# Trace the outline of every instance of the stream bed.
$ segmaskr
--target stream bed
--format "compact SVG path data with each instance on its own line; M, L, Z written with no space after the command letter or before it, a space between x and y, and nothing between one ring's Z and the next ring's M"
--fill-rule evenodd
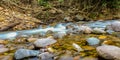
M119 59L120 53L116 54L114 53L120 52L120 35L119 31L116 31L116 29L111 28L111 24L115 22L120 22L117 20L109 20L105 21L96 21L90 22L92 21L85 23L87 22L82 21L74 23L58 23L57 25L51 26L42 27L30 30L15 31L1 32L0 35L0 55L0 60L38 60L107 60L105 59L110 60ZM105 54L100 52L105 50L100 47L106 47L106 49L104 49L108 52ZM114 50L111 52L111 50L109 50L109 47L113 47ZM117 23L118 28L119 30L120 25L119 23ZM109 54L106 54L110 52L110 53L113 53L113 55ZM119 55L118 56L114 56L117 55ZM102 54L103 56L100 55Z

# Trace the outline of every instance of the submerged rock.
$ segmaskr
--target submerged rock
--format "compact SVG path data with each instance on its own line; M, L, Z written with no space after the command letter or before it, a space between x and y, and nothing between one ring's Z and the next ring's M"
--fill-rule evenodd
M34 45L37 47L45 47L52 44L56 43L57 41L52 38L53 37L50 37L46 38L38 39L38 40L34 42Z
M108 45L105 45L97 47L97 51L100 56L106 59L119 60L120 60L120 48L115 46Z
M50 52L43 52L45 53L41 53L39 56L40 60L55 60L53 59L54 55L49 53Z
M96 38L92 37L87 39L88 44L93 46L94 45L98 45L100 42L100 40Z
M112 30L107 30L106 32L109 34L113 34L115 32Z
M40 52L38 51L25 49L20 49L16 51L14 55L15 57L15 59L21 59L26 57L35 56L39 55Z
M67 34L63 32L59 32L54 34L54 38L60 38L60 39L64 37L64 36Z

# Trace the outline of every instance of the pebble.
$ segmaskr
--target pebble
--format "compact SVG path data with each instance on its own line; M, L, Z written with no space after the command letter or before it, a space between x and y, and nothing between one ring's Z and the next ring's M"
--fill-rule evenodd
M120 48L115 46L109 45L105 45L97 47L97 51L100 56L106 59L116 60L120 60Z
M53 59L54 55L48 52L43 52L45 53L41 53L39 56L40 60L55 60Z
M7 48L0 48L0 54L2 54L10 50Z
M34 50L22 49L19 49L15 52L14 57L17 59L21 59L27 57L40 55L38 54L41 52Z
M55 42L58 42L51 37L47 37L49 38L44 38L36 40L34 43L35 46L38 47L45 47L52 44L57 43Z
M87 40L88 44L93 46L94 45L98 45L100 42L100 40L94 37L89 38Z
M83 50L78 44L74 43L72 44L73 46L78 52L83 51Z

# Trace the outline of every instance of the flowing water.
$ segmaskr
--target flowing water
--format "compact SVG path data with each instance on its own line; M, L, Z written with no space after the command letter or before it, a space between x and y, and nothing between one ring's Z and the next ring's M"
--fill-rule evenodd
M0 39L14 39L19 36L26 35L39 34L43 34L43 35L48 31L50 30L54 32L61 32L66 33L67 31L66 26L71 24L77 27L75 23L61 23L57 24L57 25L53 27L41 28L29 30L16 31L8 32L1 32L0 35ZM101 28L105 29L106 26L112 24L110 23L116 20L110 20L106 21L102 21L90 22L86 24L84 24L92 28Z

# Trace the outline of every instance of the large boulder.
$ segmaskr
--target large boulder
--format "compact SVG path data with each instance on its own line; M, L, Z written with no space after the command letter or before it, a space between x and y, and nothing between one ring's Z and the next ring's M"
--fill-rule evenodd
M110 24L112 25L109 25L105 28L108 30L112 30L116 32L120 32L120 21L116 21L112 23Z
M108 45L105 45L97 47L97 51L100 56L106 59L116 60L120 60L120 48L115 46Z

